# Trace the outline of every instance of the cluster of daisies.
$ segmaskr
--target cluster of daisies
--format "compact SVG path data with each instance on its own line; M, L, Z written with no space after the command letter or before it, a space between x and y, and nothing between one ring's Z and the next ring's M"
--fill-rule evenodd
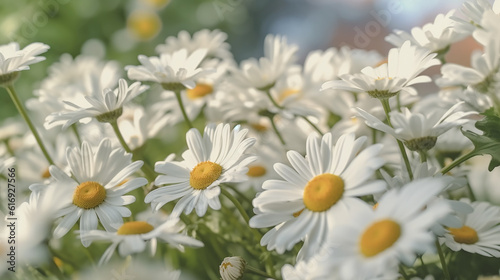
M36 42L21 49L16 42L0 46L0 85L8 92L21 115L0 123L0 177L2 215L8 217L7 176L15 170L18 272L12 273L4 260L0 265L1 278L26 279L37 276L78 279L225 279L282 279L286 280L361 279L471 279L483 275L499 275L500 241L500 193L498 189L499 138L494 130L500 122L500 1L468 0L460 10L438 15L434 22L406 31L396 30L385 39L394 46L386 56L376 52L345 47L311 51L299 65L298 48L283 36L269 35L264 40L264 56L235 62L225 32L202 30L191 35L183 31L156 47L156 56L139 55L137 65L123 66L87 51L74 58L66 54L48 68L48 75L25 103L18 98L15 82L30 65L43 61L49 46ZM470 67L445 62L449 46L471 35L482 48L472 54ZM5 224L0 230L0 252L6 256L9 231ZM434 83L438 89L430 92L419 84ZM461 265L479 262L466 272ZM494 125L479 125L488 117ZM91 43L87 50L97 47Z

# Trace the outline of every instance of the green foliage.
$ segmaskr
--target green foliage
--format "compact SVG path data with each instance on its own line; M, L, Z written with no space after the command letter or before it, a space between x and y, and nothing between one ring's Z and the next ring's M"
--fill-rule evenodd
M481 120L476 123L476 128L477 128L484 132L482 136L478 134L470 131L462 131L462 133L472 141L475 147L472 155L483 155L488 154L492 156L492 158L488 167L488 171L492 171L495 167L500 166L500 117L497 116L493 108L490 109L481 114L486 116Z

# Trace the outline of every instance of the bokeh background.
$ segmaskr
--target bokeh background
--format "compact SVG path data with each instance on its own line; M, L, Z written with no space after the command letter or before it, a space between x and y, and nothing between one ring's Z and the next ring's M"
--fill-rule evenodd
M287 35L290 41L300 46L300 55L302 59L312 50L346 45L357 48L374 49L384 54L392 47L383 39L394 28L408 31L412 28L434 20L436 15L461 6L463 1L455 0L424 1L410 0L108 0L104 1L98 0L1 0L0 5L0 44L16 41L23 47L32 42L44 42L52 47L45 55L48 61L34 65L31 71L24 71L16 86L24 101L31 96L39 81L44 78L51 63L58 61L61 54L68 53L74 56L84 52L100 55L109 60L115 60L124 65L137 64L137 54L154 55L154 47L162 42L169 36L176 36L181 29L192 33L204 28L221 30L229 34L228 41L237 60L262 55L262 46L265 35L270 33ZM466 39L453 47L446 60L468 65L471 50L479 48L472 40ZM6 93L0 93L0 119L15 115L16 111Z

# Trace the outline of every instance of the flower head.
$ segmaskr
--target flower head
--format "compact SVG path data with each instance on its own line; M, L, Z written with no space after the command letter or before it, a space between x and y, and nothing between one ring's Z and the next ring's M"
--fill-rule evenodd
M261 245L266 246L268 250L276 249L280 254L287 250L291 250L298 241L305 240L297 259L307 259L314 255L337 224L339 219L345 215L348 208L352 210L365 204L358 197L371 194L385 190L385 182L371 179L375 170L381 167L384 162L378 155L382 145L373 145L361 151L366 137L355 139L354 134L343 135L334 146L330 132L321 138L312 135L308 137L306 147L306 158L295 151L288 151L287 156L293 168L280 163L275 164L274 169L285 180L267 180L263 186L264 191L253 200L253 204L258 214L250 219L250 226L256 228L275 226L261 238Z
M115 232L111 232L99 230L93 230L86 232L80 232L80 238L86 242L110 240L112 243L104 253L99 263L101 265L108 262L117 247L119 254L123 257L136 253L143 252L146 248L146 243L149 243L152 256L156 251L157 240L159 239L168 243L183 251L183 245L198 247L202 247L203 243L195 239L179 233L184 227L179 222L179 218L167 219L165 222L156 226L149 222L145 221L136 221L126 222L121 226Z
M143 165L142 161L131 162L132 155L124 153L122 149L112 149L110 140L104 138L94 152L87 142L83 142L81 148L76 147L67 149L66 157L73 177L71 177L54 165L49 168L51 174L57 183L62 183L73 192L65 196L62 209L56 213L56 217L63 217L54 231L54 237L59 238L65 235L79 219L80 221L80 231L84 232L96 229L99 221L108 232L118 229L123 223L122 217L127 217L131 215L131 211L123 206L135 202L135 196L123 196L127 193L146 184L147 180L143 178L135 178L125 181ZM89 246L91 242L82 240L83 246Z
M326 245L329 250L324 256L331 261L331 265L339 267L341 279L370 279L391 271L397 274L399 262L412 266L415 259L415 254L432 250L435 238L429 229L436 221L452 211L446 203L427 204L446 186L448 180L441 178L427 178L409 183L399 190L394 189L386 193L379 202L376 211L366 205L352 210L351 215L346 216L343 224L333 231Z
M219 269L222 280L237 280L242 279L243 276L246 268L246 261L242 258L238 256L234 256L232 257L226 257L223 261L219 267Z
M171 215L176 218L183 212L190 214L194 208L199 217L205 215L208 206L216 210L220 209L221 205L219 200L220 184L228 182L240 182L246 179L247 165L254 161L255 157L248 155L244 152L255 143L255 139L251 138L244 139L248 131L236 128L231 131L230 126L222 124L216 125L210 124L205 127L204 135L202 137L197 129L190 129L186 135L187 144L189 149L182 154L184 160L180 162L171 161L157 162L155 166L155 171L161 174L156 178L155 183L159 188L149 193L145 199L146 204L152 202L152 208L158 210L166 203L180 198L173 210Z
M431 82L430 77L422 75L418 76L423 71L432 66L440 64L439 60L435 59L436 54L430 52L417 46L412 46L410 41L406 41L398 48L394 48L389 51L388 62L381 65L375 68L369 66L362 69L360 73L352 75L348 74L340 76L341 80L336 80L324 83L322 87L323 90L330 88L358 92L366 92L371 96L375 98L389 98L396 95L401 91L407 91L409 86L420 83Z
M458 228L448 228L448 233L445 234L444 238L439 238L443 243L453 251L463 250L472 253L474 253L489 257L500 258L500 243L497 236L500 234L500 207L492 205L487 202L471 202L466 199L460 200L469 203L473 208L473 212L467 215L463 215L460 217L463 223L463 226Z
M120 79L118 88L113 90L108 88L91 96L85 96L85 105L81 104L76 104L67 101L65 102L70 111L54 113L47 117L45 125L48 129L56 125L63 124L63 129L67 128L71 125L84 118L92 117L101 122L112 122L117 120L121 115L123 111L123 105L149 88L148 86L139 84L139 82L133 83L130 87L124 79Z
M206 49L199 49L189 54L186 49L182 49L170 54L164 53L159 56L147 57L143 55L139 55L140 66L134 66L130 65L126 67L128 77L133 80L144 81L152 81L162 84L164 88L179 84L179 89L188 88L194 88L196 79L212 72L211 70L204 69L199 67L201 61L205 58L207 51Z
M45 57L37 56L47 51L50 47L48 45L41 43L32 43L20 50L19 44L15 42L12 42L4 45L0 45L0 86L7 82L8 75L19 71L26 70L30 69L29 65L37 63L41 61L45 60Z

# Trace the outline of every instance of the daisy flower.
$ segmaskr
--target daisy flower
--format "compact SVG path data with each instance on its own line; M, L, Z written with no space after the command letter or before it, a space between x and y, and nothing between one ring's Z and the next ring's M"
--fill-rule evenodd
M390 119L393 127L388 126L379 119L359 108L356 109L361 117L364 118L367 125L373 128L392 135L396 138L403 141L408 148L413 151L421 150L426 151L433 148L439 136L452 128L466 123L470 120L463 118L477 112L463 112L461 111L455 112L457 108L461 106L464 102L460 102L452 107L441 116L434 111L428 115L420 113L413 113L406 107L402 108L402 112L394 111L390 113Z
M487 11L492 11L496 13L500 13L500 2L496 1L493 5L487 0L469 0L464 2L461 9L462 14L466 18L452 17L456 22L456 28L464 32L471 33L478 28L482 28L481 24L483 16Z
M141 62L141 66L126 66L128 77L133 80L144 81L151 81L162 84L163 87L167 90L181 90L185 88L194 88L196 79L204 76L212 72L212 70L204 69L199 67L201 61L205 58L207 51L206 49L199 49L189 54L186 49L182 49L170 54L162 54L158 57L147 57L143 55L139 55L137 59Z
M141 82L136 82L129 86L124 79L120 79L118 88L114 90L110 89L105 89L101 92L94 95L85 97L86 101L85 105L66 102L71 111L54 113L50 115L46 118L45 127L50 128L59 124L63 124L62 128L65 129L84 118L92 117L101 122L113 122L123 113L123 105L149 88L148 86L139 84Z
M30 69L29 65L45 60L45 57L37 56L46 52L50 48L48 45L38 42L30 44L21 50L17 42L12 42L8 44L0 45L0 85L5 85L14 81L18 77L19 71Z
M112 149L110 140L106 138L102 140L94 152L87 142L83 142L81 147L67 148L66 156L71 172L72 178L55 166L51 166L49 170L56 183L64 183L72 192L64 198L64 206L56 213L56 217L63 217L53 232L54 238L60 238L66 234L79 219L80 221L80 231L84 232L97 229L98 221L108 232L118 229L123 223L122 217L127 217L131 216L131 211L124 206L134 202L136 197L123 195L148 183L145 178L135 178L125 181L130 176L140 169L143 164L142 160L131 163L132 155L125 153L122 148ZM91 243L82 239L82 244L87 247Z
M117 247L120 256L124 257L133 254L142 252L146 249L147 243L149 243L151 255L155 255L158 238L184 252L184 245L195 247L202 247L204 243L186 235L178 233L184 229L178 218L172 218L157 226L153 226L150 222L142 221L136 221L126 222L115 232L111 232L99 230L93 230L86 232L81 232L80 237L83 242L104 241L111 241L112 243L104 253L99 262L99 266L108 262Z
M181 49L185 49L190 53L192 53L199 49L203 48L207 48L207 57L212 57L224 60L232 60L233 56L230 50L230 45L226 42L228 35L220 30L212 30L204 29L196 32L191 36L187 31L183 30L178 33L177 37L171 36L166 38L165 44L161 44L156 47L156 52L163 55L164 53L171 54Z
M371 96L377 98L389 98L397 94L401 91L408 91L409 86L420 83L430 82L431 78L423 75L419 76L423 71L432 66L440 64L439 60L435 59L436 54L416 46L412 46L410 41L406 41L398 48L394 48L389 51L388 58L388 62L381 65L375 68L369 66L362 69L361 73L353 74L348 74L340 76L341 80L336 80L327 82L322 85L322 90L333 88L331 89L345 90L355 92L366 92Z
M500 256L500 240L499 236L500 232L500 207L492 205L486 202L477 201L472 203L466 199L460 200L469 203L473 208L473 212L467 215L462 215L463 226L459 228L448 228L449 233L446 233L444 237L440 239L447 247L454 251L458 251L463 250L472 253L483 255L483 256L499 258Z
M371 279L389 271L397 273L399 262L412 266L417 254L422 254L433 249L435 237L429 229L438 220L451 211L447 204L436 203L431 205L427 204L440 193L448 183L446 179L427 178L411 182L399 190L394 189L387 192L379 202L376 210L366 204L355 209L349 214L344 217L344 223L331 233L325 246L331 248L326 256L332 264L339 267L341 279Z
M308 137L306 145L306 156L304 157L295 151L288 151L287 156L293 168L280 163L274 165L275 170L285 180L267 180L262 187L264 191L253 200L253 205L256 209L258 214L250 219L250 226L254 228L274 227L262 237L260 244L270 250L275 250L281 254L286 250L291 250L298 241L305 240L297 259L308 259L317 252L328 236L334 231L340 217L365 204L358 196L373 194L385 190L385 182L371 179L375 171L385 163L378 155L383 145L378 144L370 146L362 151L361 149L367 137L355 138L354 134L342 135L334 146L331 133L327 133L320 139L314 133Z
M234 256L232 257L226 257L223 261L219 267L219 269L222 280L238 280L243 278L244 273L246 269L246 261L242 258L238 256Z
M492 39L486 46L484 52L476 51L471 54L471 67L467 67L451 63L444 64L441 69L442 77L436 80L436 84L441 87L446 87L461 86L465 87L469 86L482 93L487 93L495 89L495 85L500 79L498 76L498 72L500 64L500 40L496 40Z
M440 54L445 54L450 44L460 41L469 34L455 29L456 22L451 18L455 15L456 10L451 10L446 15L442 14L437 15L433 23L426 24L422 27L415 27L411 29L411 34L401 30L394 30L394 33L389 35L384 39L395 46L401 46L406 40L410 40L411 43L417 46L427 49L432 52Z
M296 59L295 54L299 48L295 45L289 45L286 38L281 36L268 35L265 39L264 46L264 56L257 60L253 58L242 61L239 69L234 69L233 72L235 83L245 88L249 88L264 89L273 86L280 76L285 73L295 60Z
M155 183L159 188L149 193L145 198L145 203L152 203L152 208L156 211L168 202L181 198L176 204L171 214L174 217L178 217L182 212L189 214L194 208L198 216L204 216L209 205L214 210L221 209L219 198L221 183L240 182L247 179L246 174L248 170L247 165L254 161L255 157L246 155L245 151L255 143L255 138L244 139L248 131L236 128L231 131L229 124L209 124L205 128L203 137L197 129L190 129L186 135L188 150L181 154L184 160L180 162L172 161L156 162L155 171L161 174L156 178Z

